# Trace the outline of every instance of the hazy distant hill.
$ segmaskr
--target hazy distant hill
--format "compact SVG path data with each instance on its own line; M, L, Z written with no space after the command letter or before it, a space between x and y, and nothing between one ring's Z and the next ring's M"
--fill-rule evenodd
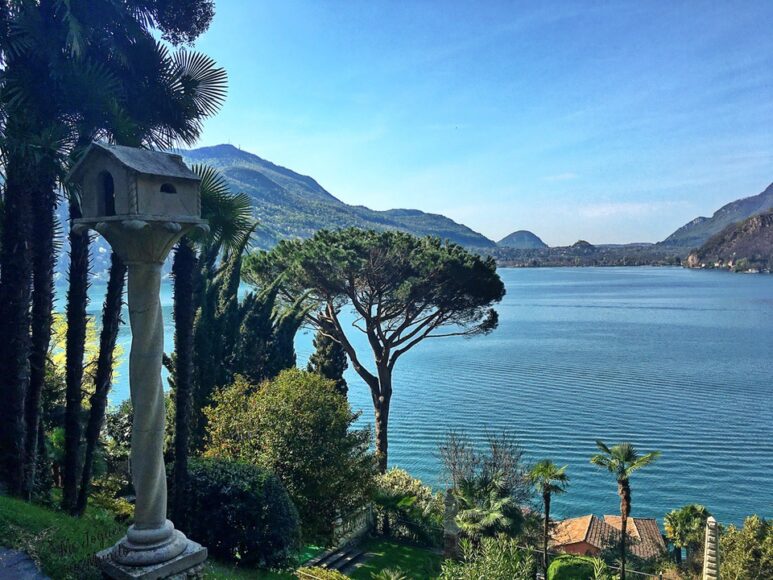
M730 225L744 220L754 215L773 209L773 183L766 190L757 195L737 200L727 204L715 212L711 218L703 217L698 217L677 230L661 243L665 246L687 248L697 248Z
M419 235L434 235L472 248L493 248L495 243L477 232L444 216L411 209L395 209L384 211L375 211L363 206L351 206L334 197L312 178L297 173L230 145L216 145L182 152L187 163L204 163L218 168L228 180L235 191L243 191L253 199L257 217L261 222L257 242L264 247L270 247L282 238L307 237L322 228L338 228L350 226L377 229L396 229Z
M532 249L547 248L548 246L538 236L531 232L526 230L518 230L508 235L497 242L497 246L518 249Z
M753 216L739 223L731 225L718 234L709 239L705 244L688 256L686 263L689 267L726 267L740 270L757 269L770 270L773 266L773 211Z

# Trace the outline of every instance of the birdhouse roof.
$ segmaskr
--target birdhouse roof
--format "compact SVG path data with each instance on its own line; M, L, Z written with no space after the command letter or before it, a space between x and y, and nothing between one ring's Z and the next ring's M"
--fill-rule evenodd
M71 170L68 176L68 181L77 179L80 175L82 169L90 157L97 152L102 151L112 156L121 164L138 173L162 177L200 181L199 177L185 165L180 155L158 151L94 142L89 147L81 158Z

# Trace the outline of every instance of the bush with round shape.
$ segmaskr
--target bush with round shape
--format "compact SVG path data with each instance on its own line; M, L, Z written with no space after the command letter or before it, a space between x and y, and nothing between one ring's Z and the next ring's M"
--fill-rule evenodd
M252 465L224 460L190 460L188 483L185 490L187 511L181 528L191 538L207 547L213 556L239 561L245 564L257 564L273 567L286 565L297 555L300 545L300 526L297 512L279 479L265 470Z
M547 573L547 580L593 580L596 576L596 567L594 558L585 556L567 555L561 555L551 560Z

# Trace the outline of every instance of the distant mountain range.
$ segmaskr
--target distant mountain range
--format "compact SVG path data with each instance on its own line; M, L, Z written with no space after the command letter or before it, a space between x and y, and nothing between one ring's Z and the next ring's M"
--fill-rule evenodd
M699 217L686 224L677 230L662 242L662 246L692 249L697 248L704 244L713 236L718 234L731 225L742 221L750 217L773 209L773 183L761 193L757 195L740 199L727 204L715 212L712 217Z
M302 175L233 146L223 145L180 151L188 164L206 164L214 167L222 173L234 191L245 192L252 200L260 226L256 234L256 246L269 249L281 239L312 236L315 231L324 228L359 227L380 230L395 229L421 236L433 235L495 257L503 265L599 265L676 263L732 225L739 224L750 217L773 209L773 183L760 194L726 204L710 217L699 217L684 225L661 242L654 244L604 244L593 246L581 240L572 246L551 248L532 231L517 230L496 243L485 236L440 214L427 213L416 209L396 209L378 211L359 205L349 205L335 197L311 177ZM105 272L109 263L109 248L100 236L95 236L92 270L99 277ZM65 274L69 259L65 242L64 251L60 253L57 266L58 275ZM59 223L66 224L67 204L61 204L58 211ZM705 256L720 255L707 247Z
M308 237L321 228L337 228L353 226L377 230L396 229L419 235L432 235L458 243L467 247L483 249L495 247L495 243L481 234L442 215L427 213L414 209L393 209L379 212L363 206L348 205L331 194L312 178L297 173L230 145L218 145L181 152L188 164L201 163L215 167L222 173L235 191L241 191L253 198L256 214L261 224L257 234L257 245L268 248L283 238Z
M548 246L538 236L531 232L526 230L518 230L501 239L496 246L517 249L534 249L547 248Z
M773 212L768 212L761 214L755 215L739 223L732 224L716 235L712 237L697 250L690 253L684 264L690 267L726 268L739 271L758 270L772 271L773 267Z

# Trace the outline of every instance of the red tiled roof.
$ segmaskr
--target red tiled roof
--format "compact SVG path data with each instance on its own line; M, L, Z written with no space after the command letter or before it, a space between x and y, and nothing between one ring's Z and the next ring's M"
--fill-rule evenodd
M583 542L600 550L615 546L619 542L621 530L621 516L611 516L607 515L602 519L593 514L564 520L555 524L551 533L551 547L559 547ZM648 559L653 558L663 552L666 548L656 520L648 518L629 518L627 529L627 534L629 538L628 547L633 554L641 558Z

